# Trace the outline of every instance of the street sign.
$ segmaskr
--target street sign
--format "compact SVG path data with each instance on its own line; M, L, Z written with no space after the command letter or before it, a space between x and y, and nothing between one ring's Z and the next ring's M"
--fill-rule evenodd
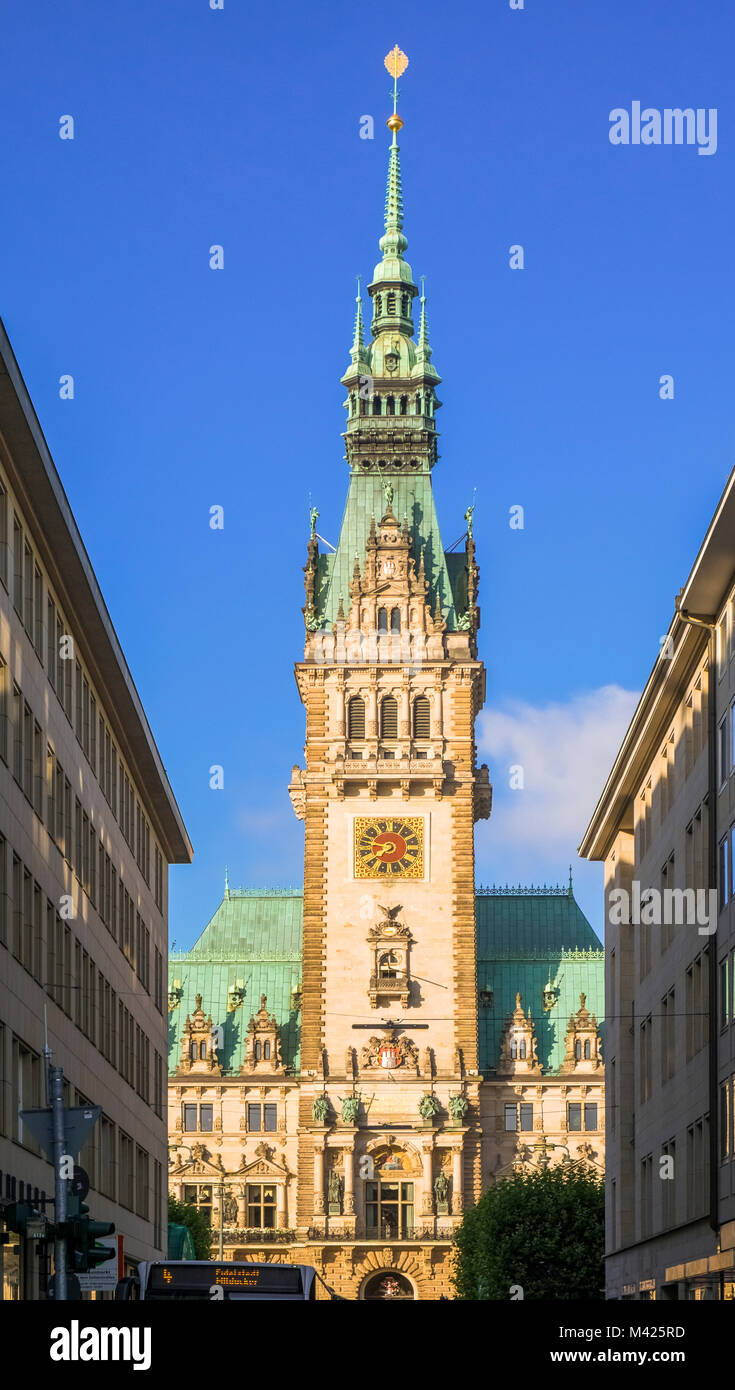
M78 1154L102 1112L102 1106L70 1107L64 1109L64 1140L67 1152L72 1155ZM54 1155L53 1120L51 1108L20 1110L20 1118L40 1145L49 1160L53 1163Z
M81 1291L85 1292L93 1290L104 1291L114 1291L124 1272L123 1251L123 1237L121 1233L112 1236L98 1239L97 1245L104 1245L110 1247L110 1259L99 1265L94 1270L76 1275Z
M42 1240L46 1238L49 1223L48 1218L43 1214L38 1216L32 1216L27 1219L25 1226L25 1235L27 1239Z

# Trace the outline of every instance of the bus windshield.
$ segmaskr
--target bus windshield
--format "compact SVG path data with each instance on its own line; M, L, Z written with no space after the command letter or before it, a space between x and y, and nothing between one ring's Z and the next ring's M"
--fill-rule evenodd
M312 1267L288 1264L244 1262L238 1263L184 1260L140 1264L137 1279L123 1281L125 1287L119 1290L118 1297L168 1301L186 1299L238 1301L248 1299L314 1300L316 1295L316 1272Z

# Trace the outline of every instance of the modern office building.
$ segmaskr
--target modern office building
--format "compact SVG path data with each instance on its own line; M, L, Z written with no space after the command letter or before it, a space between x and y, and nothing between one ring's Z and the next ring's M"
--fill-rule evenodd
M91 1183L88 1204L93 1218L112 1222L124 1237L127 1264L165 1253L167 1181L165 1100L167 1037L166 985L168 865L191 860L191 847L140 701L65 494L4 330L0 325L0 1259L2 1298L43 1298L49 1276L52 1247L5 1229L3 1213L11 1203L26 1202L53 1219L53 1172L19 1112L46 1104L42 1050L47 1036L55 1065L64 1068L66 1105L102 1105L102 1116L80 1157Z
M669 629L582 843L581 855L604 862L606 907L607 1287L611 1298L735 1298L735 1158L733 1140L735 1089L735 1029L733 1025L735 940L733 851L735 840L735 472L724 491L691 572L677 598Z

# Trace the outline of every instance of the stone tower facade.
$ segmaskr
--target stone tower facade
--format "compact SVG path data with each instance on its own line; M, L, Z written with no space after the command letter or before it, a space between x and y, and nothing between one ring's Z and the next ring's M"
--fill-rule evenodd
M439 1222L446 1236L481 1192L473 824L490 813L491 793L486 766L478 769L473 725L484 701L485 671L477 656L478 584L470 510L462 553L444 555L432 494L431 475L437 460L438 374L432 365L423 295L417 339L412 314L418 291L405 258L398 137L402 121L393 114L382 257L369 288L372 307L372 342L365 344L360 295L346 386L348 499L337 551L321 556L314 513L306 567L305 650L295 672L306 715L305 767L293 769L291 792L296 812L305 821L305 848L298 1224L341 1237L379 1240L420 1227L433 1237ZM336 1162L344 1197L330 1203L325 1170Z

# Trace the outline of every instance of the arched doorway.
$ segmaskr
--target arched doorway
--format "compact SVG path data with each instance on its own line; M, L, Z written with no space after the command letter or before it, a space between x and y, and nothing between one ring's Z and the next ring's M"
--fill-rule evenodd
M393 1301L408 1300L415 1301L416 1296L413 1286L407 1277L395 1270L382 1270L370 1277L365 1284L361 1298L366 1301Z

